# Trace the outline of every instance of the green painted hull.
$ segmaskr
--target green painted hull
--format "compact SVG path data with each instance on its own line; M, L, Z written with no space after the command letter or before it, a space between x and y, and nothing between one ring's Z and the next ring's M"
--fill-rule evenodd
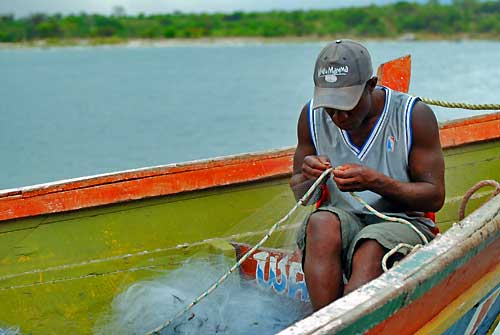
M44 215L7 221L0 224L0 326L18 326L23 333L43 334L52 333L92 333L96 323L104 313L108 312L113 298L136 281L154 278L166 271L176 268L190 256L212 253L231 252L224 240L258 241L269 227L284 215L296 203L288 185L288 176L276 179L178 194L57 214ZM492 141L445 150L446 168L447 202L437 216L441 229L447 229L457 218L459 203L466 190L482 179L500 180L500 141ZM492 190L486 189L471 201L467 211L476 208L488 198Z
M485 142L487 143L472 144L463 147L453 148L444 151L446 171L445 172L446 194L446 201L445 206L435 215L440 227L444 231L449 228L452 223L457 221L460 204L466 191L479 181L489 179L500 181L500 141ZM485 202L491 195L493 187L485 187L477 192L472 198L467 206L466 214L477 208Z
M238 239L235 228L251 216L259 221L264 229L272 225L277 216L286 212L293 200L287 188L286 179L255 184L184 194L78 211L70 213L42 216L5 222L0 225L0 300L6 302L0 306L0 320L4 325L19 326L23 332L44 333L91 333L95 322L101 314L107 311L113 298L134 282L159 276L158 271L176 268L190 256L225 251L226 244L216 242L220 238ZM276 213L258 216L268 203L273 203Z

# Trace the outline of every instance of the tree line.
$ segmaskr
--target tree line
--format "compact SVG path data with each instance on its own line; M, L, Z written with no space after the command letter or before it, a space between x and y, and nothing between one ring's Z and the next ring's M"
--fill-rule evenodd
M113 15L108 16L82 13L75 15L56 15L36 14L19 19L10 14L0 15L0 42L23 42L44 39L81 39L104 38L130 39L141 38L153 39L166 38L264 37L317 37L337 35L345 35L363 37L396 37L406 33L441 35L445 37L449 35L462 33L472 35L477 34L494 38L500 38L500 1L455 0L450 4L442 4L437 0L430 0L423 4L403 2L380 6L355 7L326 10L251 12L236 12L229 14L189 14L178 12L168 14L127 16L122 8L115 8Z

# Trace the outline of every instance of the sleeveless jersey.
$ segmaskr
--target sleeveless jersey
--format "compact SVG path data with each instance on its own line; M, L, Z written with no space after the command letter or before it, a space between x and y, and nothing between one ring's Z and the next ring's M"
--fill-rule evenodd
M317 155L327 155L334 167L350 163L364 165L376 170L390 177L403 182L410 182L408 161L412 143L411 117L413 106L421 99L377 85L376 89L385 90L385 103L384 108L364 144L360 148L351 142L348 133L335 125L330 117L323 108L312 109L312 99L309 104L308 117L310 133ZM435 225L431 220L423 217L424 213L414 212L410 214L401 211L396 204L371 191L356 192L370 205L380 212L390 216L395 216L407 219L416 219L429 226L434 227ZM334 181L330 178L327 183L330 196L330 204L356 214L371 214L366 208L357 201L347 192L341 192L337 187Z

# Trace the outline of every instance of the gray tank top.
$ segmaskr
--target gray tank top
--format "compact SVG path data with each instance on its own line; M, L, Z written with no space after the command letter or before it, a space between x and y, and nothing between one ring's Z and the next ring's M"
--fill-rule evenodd
M311 137L318 155L325 155L329 157L334 167L349 163L353 163L367 166L381 172L390 177L405 182L410 182L408 159L412 144L412 136L411 117L413 106L421 99L377 85L376 89L384 90L386 98L384 108L371 132L362 147L358 147L351 142L347 132L337 127L323 108L312 109L312 100L310 101L308 114ZM434 223L429 219L423 217L423 213L413 212L409 214L401 211L396 204L371 191L356 192L369 204L380 212L390 216L395 216L407 219L415 219L433 228ZM364 214L370 214L370 212L347 192L341 192L336 186L334 181L330 178L327 183L330 194L330 204L359 215Z

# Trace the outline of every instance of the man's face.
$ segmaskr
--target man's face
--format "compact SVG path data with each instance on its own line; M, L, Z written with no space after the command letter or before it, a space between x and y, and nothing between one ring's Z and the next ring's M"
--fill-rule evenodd
M369 97L368 99L369 91L366 87L358 103L352 110L346 111L329 108L325 107L325 110L335 124L340 128L346 130L354 130L360 127L363 122L366 118L369 112L370 108Z

